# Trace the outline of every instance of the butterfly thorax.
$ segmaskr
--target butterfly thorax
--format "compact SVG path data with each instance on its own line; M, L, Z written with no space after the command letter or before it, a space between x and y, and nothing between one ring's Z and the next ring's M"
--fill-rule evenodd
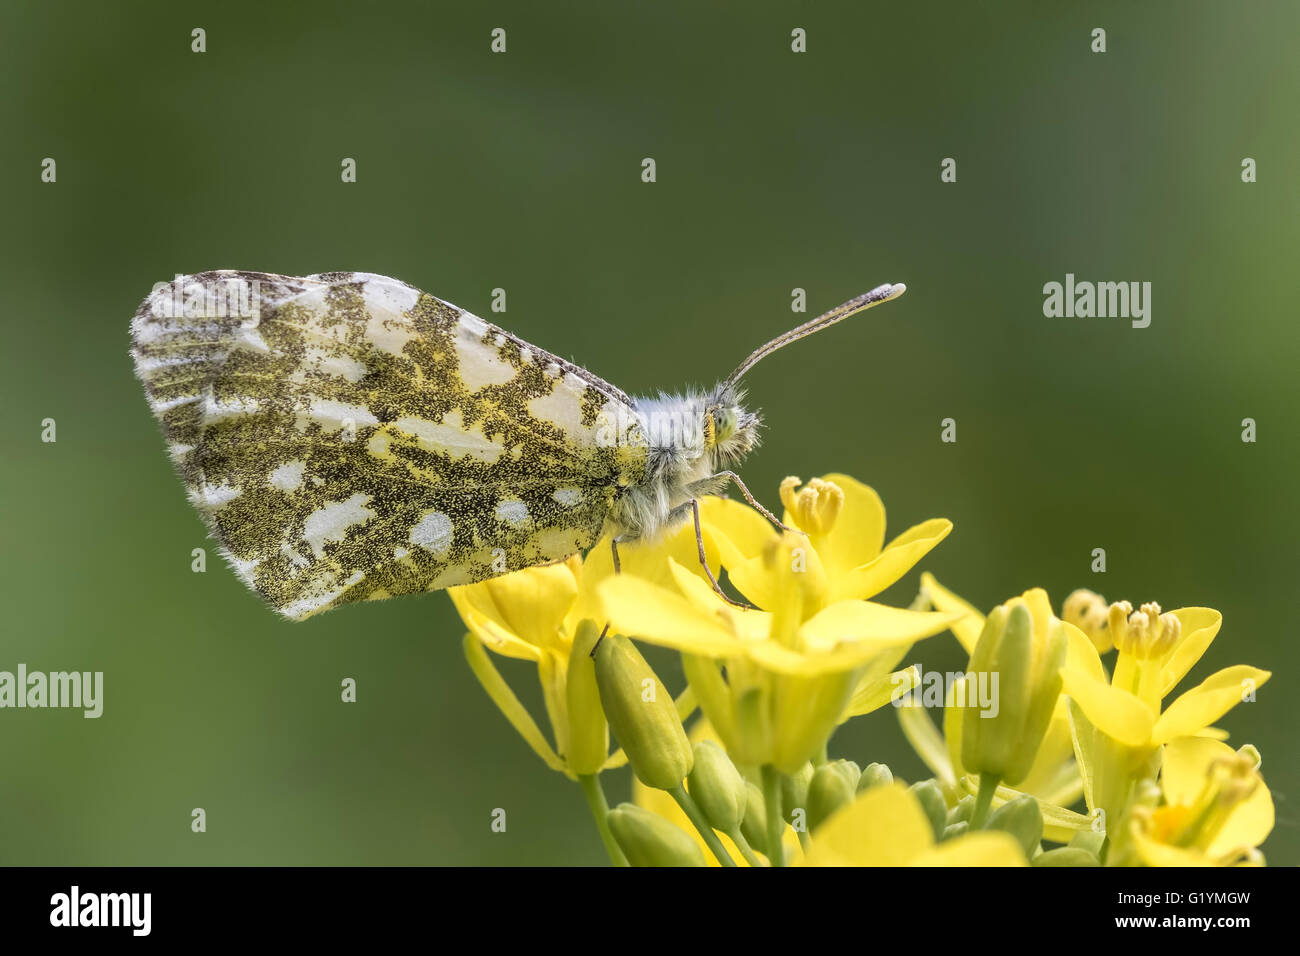
M704 495L716 493L728 480L719 474L736 466L758 443L761 417L742 406L743 395L731 386L720 385L708 393L692 393L636 399L633 406L647 449L644 477L625 488L612 505L610 517L611 532L622 539L654 538L689 515L681 506Z

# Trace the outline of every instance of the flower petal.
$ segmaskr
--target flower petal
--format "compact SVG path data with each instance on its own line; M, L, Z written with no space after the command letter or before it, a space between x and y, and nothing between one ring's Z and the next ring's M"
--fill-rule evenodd
M851 718L873 712L891 701L901 699L920 684L921 674L917 664L905 669L884 675L864 675L858 682L842 717L841 722Z
M875 649L882 649L903 643L910 643L943 632L955 621L955 615L932 611L916 611L860 600L844 600L824 608L802 625L800 635L806 648L829 650L849 642L858 645L869 645Z
M1091 723L1103 734L1127 746L1143 747L1150 745L1154 721L1154 717L1147 705L1134 695L1078 670L1062 669L1063 689L1083 712Z
M792 571L800 576L799 589L809 596L814 607L823 605L829 590L829 580L818 552L810 543L798 535L798 542L787 550L784 542L779 560L773 561L772 552L766 549L761 553L738 564L728 567L728 574L732 583L743 595L760 608L773 611L780 606L783 594L788 593L791 583ZM798 568L785 566L787 559L792 566L798 560Z
M1247 692L1262 686L1271 676L1270 672L1246 665L1237 665L1219 671L1194 688L1181 695L1166 708L1154 726L1153 743L1164 743L1177 737L1194 735L1212 724L1244 699Z
M941 611L958 614L959 618L950 628L968 654L972 654L984 625L984 615L964 600L942 586L930 572L924 572L921 578L922 587L928 594L933 607Z
M669 569L669 559L675 560L702 580L706 577L700 563L693 522L689 522L654 542L632 541L618 544L621 572L670 589L675 588L675 580ZM583 618L599 619L604 617L597 591L604 580L614 576L612 550L606 537L590 550L582 567L579 595L569 616L573 626ZM706 557L715 574L720 570L719 550L712 530L702 525Z
M916 798L898 783L870 788L849 804L834 813L813 832L810 849L803 863L810 866L895 866L906 865L934 844L933 831Z
M1191 805L1196 801L1205 785L1208 771L1214 760L1233 757L1235 753L1231 747L1213 739L1198 736L1176 738L1168 742L1163 754L1160 776L1161 789L1167 803L1173 805Z
M723 565L729 568L761 553L764 547L778 533L771 523L755 510L735 500L706 496L700 503L702 525L714 530Z
M567 772L565 763L554 751L531 716L501 676L480 642L471 634L466 634L463 643L463 649L470 668L493 702L525 741L551 769L561 772Z
M1259 846L1272 831L1275 821L1275 807L1269 788L1262 781L1248 798L1234 808L1217 836L1209 846L1211 856L1220 857L1239 849Z
M843 601L824 609L801 626L799 633L803 651L791 649L769 640L744 642L742 650L743 654L767 669L782 673L810 676L844 671L868 665L877 657L899 646L909 646L916 641L948 629L952 616L936 612L915 612L862 601Z
M1211 866L1211 860L1199 850L1176 847L1151 838L1139 828L1134 828L1132 836L1139 857L1144 864L1151 867L1175 867L1182 868Z
M1094 680L1106 682L1107 678L1102 662L1094 644L1083 631L1074 625L1064 622L1064 626L1067 640L1067 651L1064 670L1078 670Z
M457 588L451 588L448 592L464 623L477 639L493 651L503 656L537 662L543 653L537 645L527 642L510 631L495 619L483 613Z
M758 614L762 612L734 612L722 607L710 614L674 592L626 574L610 577L599 586L598 593L605 610L605 616L616 630L651 643L709 657L723 657L737 654L744 646L726 615L733 613Z
M931 519L912 528L888 544L878 557L846 572L831 575L831 601L853 598L866 599L880 593L903 577L919 561L951 532L953 525L946 519Z
M1010 834L997 831L984 831L967 834L940 844L922 853L907 865L918 867L1019 867L1028 865L1021 847Z
M818 536L816 547L829 574L833 577L839 577L873 560L880 554L883 543L886 523L884 506L875 490L847 475L834 473L823 476L823 480L836 484L844 493L844 502L839 515L829 533ZM787 524L793 523L788 511L782 521Z
M534 646L561 651L567 650L567 643L561 633L563 623L577 596L581 561L575 554L563 562L525 569L473 584L448 589L458 609L471 606L482 616L496 623L503 630Z
M1162 697L1173 689L1203 655L1219 631L1222 623L1222 615L1216 610L1210 608L1193 607L1178 609L1172 612L1180 620L1182 635L1169 658L1164 664L1161 671L1162 687Z

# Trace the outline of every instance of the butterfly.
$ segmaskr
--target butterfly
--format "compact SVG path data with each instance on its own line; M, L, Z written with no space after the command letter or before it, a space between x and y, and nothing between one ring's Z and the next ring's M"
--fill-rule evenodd
M134 366L190 499L215 535L234 572L281 614L295 621L346 603L447 588L566 558L608 536L616 542L653 539L693 515L702 563L719 594L723 594L704 560L698 502L701 495L721 493L729 482L775 523L732 470L757 444L761 416L745 407L738 380L764 356L905 291L903 284L884 284L764 344L712 390L634 399L596 375L400 280L367 273L327 273L303 277L216 270L157 284L130 323Z

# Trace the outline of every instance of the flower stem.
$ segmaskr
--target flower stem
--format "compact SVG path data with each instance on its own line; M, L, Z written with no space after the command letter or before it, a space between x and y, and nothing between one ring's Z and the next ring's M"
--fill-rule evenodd
M781 802L781 779L779 771L773 765L764 765L762 769L762 777L767 816L767 848L770 865L774 867L785 867L783 842L784 824Z
M982 829L986 821L991 806L992 800L1000 781L997 776L987 773L980 774L979 787L969 825L970 830Z
M592 813L597 828L611 861L615 866L624 867L628 866L628 862L609 829L607 821L608 805L597 774L580 775L578 779Z
M698 807L682 785L679 784L668 792L686 814L712 853L723 867L736 867L735 863Z
M742 832L738 826L734 832L727 834L740 851L747 863L752 867L760 867L768 865L754 851L744 836Z

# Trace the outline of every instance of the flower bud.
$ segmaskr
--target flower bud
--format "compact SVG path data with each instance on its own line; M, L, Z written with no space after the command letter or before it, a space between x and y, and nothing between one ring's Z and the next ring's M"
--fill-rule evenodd
M1021 782L1029 772L1052 715L1062 684L1060 671L1065 659L1067 641L1063 624L1051 614L1045 593L1036 589L997 608L988 616L970 661L970 670L976 679L996 680L996 710L967 707L962 716L961 762L967 772L986 775L1011 785Z
M694 744L694 766L688 777L688 790L712 828L728 834L734 833L744 817L748 798L744 779L721 747L710 739Z
M889 768L884 764L872 762L863 770L858 783L857 792L861 793L872 787L891 784L894 778Z
M599 637L599 630L593 621L584 618L577 627L569 659L565 687L568 723L568 744L564 756L569 769L578 776L597 773L605 763L608 753L608 725L600 703L594 662L591 658L591 651Z
M611 832L631 865L641 867L707 866L700 844L679 827L657 815L630 803L622 803L607 813L607 821Z
M813 763L807 762L795 773L781 776L781 789L782 811L785 821L793 824L796 811L802 811L806 817L808 791L814 772Z
M1049 867L1096 867L1100 865L1096 856L1082 849L1075 847L1061 847L1039 854L1031 860L1031 865Z
M807 826L811 832L837 810L851 802L854 798L861 773L854 761L836 760L820 765L813 773L807 789Z
M745 784L746 796L746 809L741 825L741 832L745 840L750 844L751 848L766 855L766 830L767 824L766 805L762 790L756 783L746 780Z
M914 783L908 790L916 797L929 821L936 840L942 839L947 825L947 805L941 788L935 780L931 779Z
M941 842L953 839L964 835L969 832L969 824L967 820L962 820L946 825L940 838Z
M1066 598L1062 606L1062 619L1080 629L1090 640L1099 654L1107 653L1113 646L1112 635L1108 625L1109 607L1102 596L1087 589L1077 589Z
M968 794L960 799L955 806L949 811L946 819L949 825L962 821L969 821L973 812L976 800L975 796Z
M1027 858L1032 858L1038 847L1043 835L1043 819L1037 800L1031 796L1025 795L1009 801L992 812L984 829L1005 831L1014 837L1021 846Z
M603 710L638 779L647 786L668 791L678 786L693 767L694 755L676 710L674 700L630 640L620 635L607 635L595 650L595 674Z

